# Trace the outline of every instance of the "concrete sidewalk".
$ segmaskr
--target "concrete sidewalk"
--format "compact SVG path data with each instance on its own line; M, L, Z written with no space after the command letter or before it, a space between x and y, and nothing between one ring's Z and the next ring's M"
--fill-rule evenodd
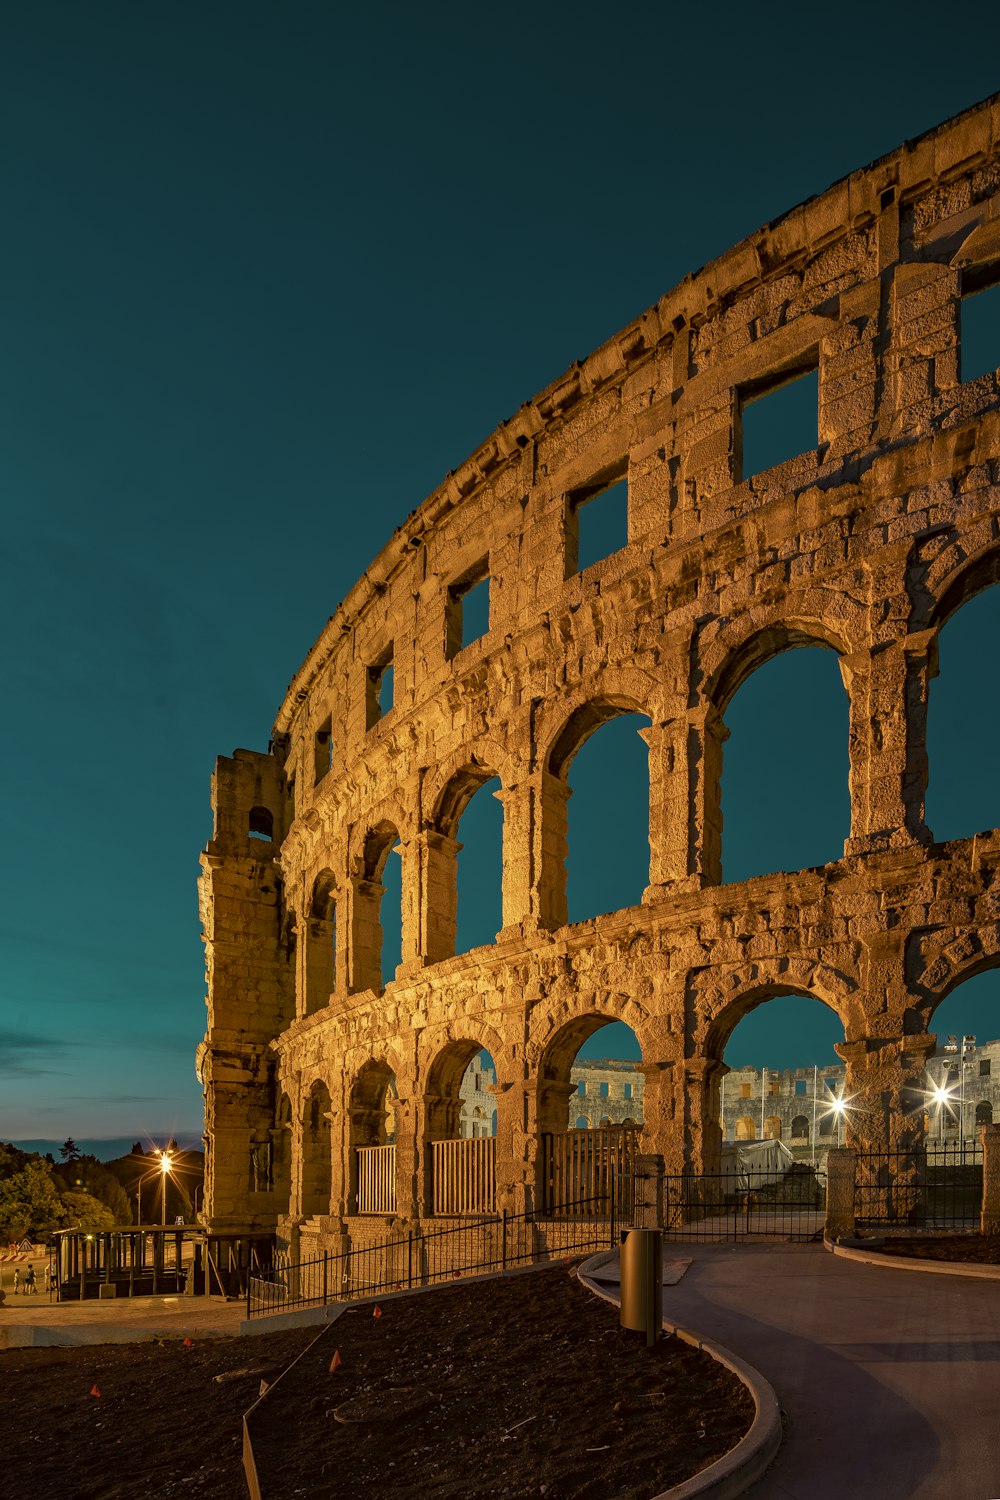
M680 1283L664 1290L664 1318L721 1344L756 1367L773 1386L787 1420L786 1438L772 1468L747 1494L754 1500L970 1500L1000 1498L1000 1284L858 1265L831 1255L820 1246L777 1244L705 1245L669 1242L664 1256L693 1258Z
M177 1296L118 1298L106 1303L97 1300L57 1302L46 1294L13 1297L8 1293L5 1305L0 1310L0 1349L131 1342L161 1339L205 1338L239 1334L246 1307L244 1301L226 1302L219 1298Z

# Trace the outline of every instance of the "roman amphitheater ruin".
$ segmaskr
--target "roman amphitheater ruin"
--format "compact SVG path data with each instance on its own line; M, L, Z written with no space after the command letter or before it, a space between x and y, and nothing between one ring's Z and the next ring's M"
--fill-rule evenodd
M417 1222L458 1209L440 1198L441 1162L459 1135L460 1086L469 1063L487 1048L495 1066L490 1201L514 1211L543 1206L545 1142L568 1132L572 1065L582 1042L611 1019L625 1020L642 1045L642 1152L663 1157L669 1171L696 1170L717 1158L725 1041L746 1012L776 994L817 998L840 1018L853 1140L874 1146L913 1143L925 1127L915 1094L935 1046L934 1009L960 982L1000 962L1000 829L939 843L925 821L925 724L939 630L968 599L1000 578L1000 371L962 381L962 331L980 291L1000 282L1000 95L831 186L693 274L519 410L409 516L338 608L291 682L266 754L242 749L216 763L213 836L202 858L201 911L207 956L208 1028L198 1057L207 1110L206 1220L331 1247L371 1222ZM722 884L720 794L728 705L741 684L776 652L817 643L836 653L849 702L851 829L841 858L824 866ZM642 903L568 926L565 871L570 766L582 743L620 713L643 714L649 767L649 872ZM456 954L456 863L465 806L495 776L503 811L502 927L491 944ZM743 472L743 412L800 377L819 389L814 441L773 468ZM628 545L580 571L577 546L582 508L627 481ZM402 960L389 982L381 981L383 869L397 843L402 861ZM472 642L463 627L464 596L488 579L489 628ZM389 1178L373 1186L367 1158L392 1136Z

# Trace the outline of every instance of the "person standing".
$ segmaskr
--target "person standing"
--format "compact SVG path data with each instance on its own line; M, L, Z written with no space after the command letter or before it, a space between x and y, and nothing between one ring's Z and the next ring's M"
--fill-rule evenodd
M33 1266L29 1265L26 1271L24 1280L25 1290L25 1295L37 1293L37 1288L35 1282L35 1271Z
M20 1271L18 1267L15 1267L14 1271L13 1286L13 1290L15 1295L19 1294L20 1276Z

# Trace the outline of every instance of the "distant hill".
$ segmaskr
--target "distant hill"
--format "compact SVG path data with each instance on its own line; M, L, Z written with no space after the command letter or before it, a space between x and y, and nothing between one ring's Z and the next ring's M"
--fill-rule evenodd
M90 1155L103 1162L114 1161L130 1153L136 1140L142 1140L144 1147L151 1143L139 1132L128 1137L95 1139L75 1137L77 1147L82 1155ZM37 1139L18 1140L11 1143L23 1151L43 1155L50 1153L57 1163L61 1160L60 1150L65 1140L64 1136L61 1140ZM200 1135L189 1134L176 1136L178 1146L183 1150L201 1151L204 1144ZM165 1146L169 1138L169 1132L156 1142L157 1146Z

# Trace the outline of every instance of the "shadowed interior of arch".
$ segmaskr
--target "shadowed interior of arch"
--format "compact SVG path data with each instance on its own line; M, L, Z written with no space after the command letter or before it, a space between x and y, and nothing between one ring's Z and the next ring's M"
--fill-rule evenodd
M649 881L649 750L636 731L649 726L646 715L625 711L599 725L574 754L567 772L571 794L567 811L567 917L571 923L640 903Z
M727 883L781 870L794 871L840 859L850 830L849 761L849 705L834 650L798 644L760 665L741 685L726 708L725 722L730 735L724 746L722 783L723 875Z
M946 622L938 638L938 672L929 690L927 733L928 779L925 818L937 841L965 837L1000 825L1000 693L984 690L983 663L994 663L1000 650L1000 586L993 585L961 605Z
M394 977L402 955L402 871L401 848L397 839L388 850L382 872L383 895L381 899L379 919L382 933L381 966L382 984L389 983Z

